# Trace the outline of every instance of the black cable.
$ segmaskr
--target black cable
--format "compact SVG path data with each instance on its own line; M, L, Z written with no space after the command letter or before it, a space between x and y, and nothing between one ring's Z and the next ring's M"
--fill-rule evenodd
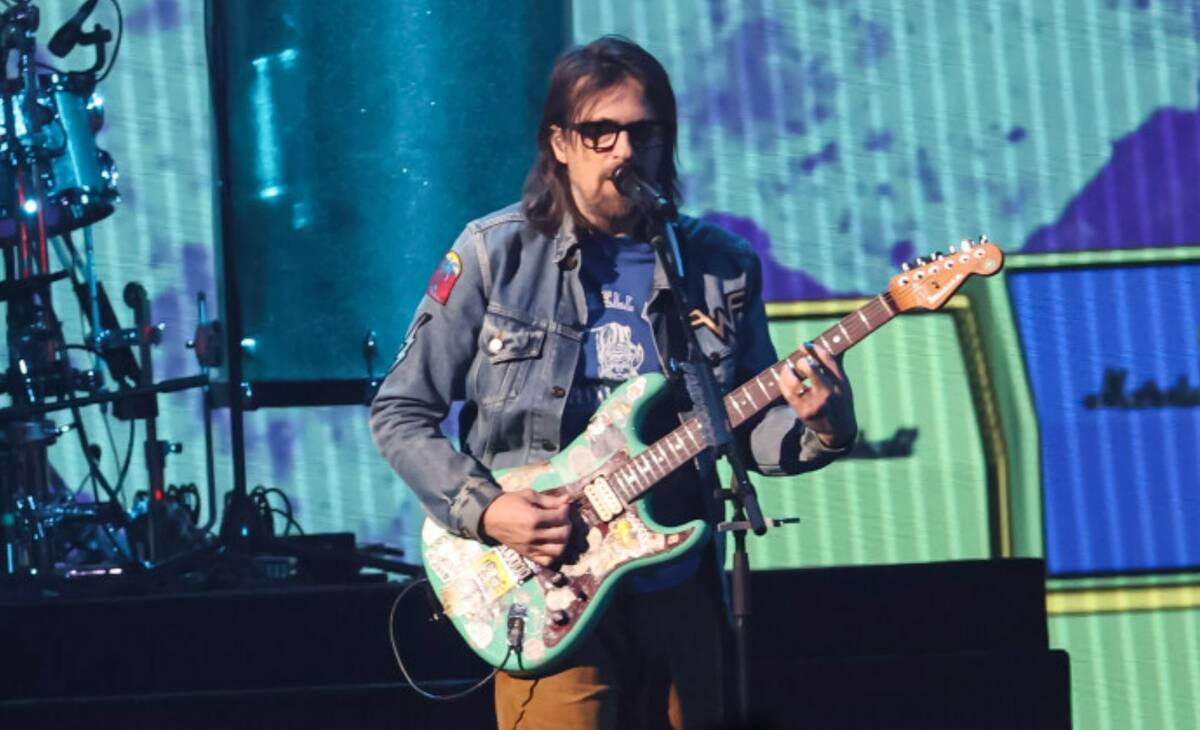
M101 74L94 83L98 84L108 76L116 62L123 38L123 14L120 6L117 0L111 0L117 15L118 25L118 30L112 54L107 65Z
M268 488L258 484L250 494L257 499L261 499L270 512L279 514L285 518L286 522L284 535L286 535L288 528L295 527L299 534L303 535L305 532L297 520L294 519L294 513L292 504L286 493L279 489L274 487ZM282 499L285 506L285 510L280 510L270 506L269 497L270 494L276 494Z
M121 489L119 476L120 462L116 460L118 457L119 452L111 426L107 408L101 414L103 424L107 437L112 456L118 470L118 483L114 490L119 495Z
M288 536L290 529L294 526L300 536L306 534L303 529L293 518L290 514L278 508L271 508L271 512L284 517L286 523L283 536Z
M64 349L77 349L85 351L91 354L95 355L98 351L95 347L84 344L63 344ZM83 320L81 315L81 328Z
M406 594L415 587L429 582L427 578L420 578L409 582L405 588L398 593L389 613L389 637L392 650L398 666L405 679L415 692L426 698L437 701L448 701L462 698L476 691L493 678L499 669L493 668L488 675L467 689L454 693L443 695L434 694L419 687L409 674L400 655L395 634L395 615L397 607ZM506 663L511 653L511 646L508 653L500 664Z

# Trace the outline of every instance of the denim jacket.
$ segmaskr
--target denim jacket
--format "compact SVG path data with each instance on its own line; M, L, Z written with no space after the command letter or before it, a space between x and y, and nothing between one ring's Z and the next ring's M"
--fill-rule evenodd
M370 407L370 426L375 443L395 470L419 497L428 515L455 535L479 539L482 513L501 492L490 471L544 461L559 450L560 420L580 355L588 311L579 274L579 240L569 219L554 238L536 231L516 204L468 224L447 255L456 270L441 281L452 285L443 305L431 295L423 297L401 350ZM728 391L776 362L761 295L761 264L748 243L713 225L681 215L677 226L690 298L695 308L690 321L723 389ZM846 450L825 447L781 400L738 429L747 467L766 475L792 474L821 467ZM651 325L663 373L672 372L671 361L686 361L686 344L664 272L656 265L652 293L643 315ZM460 413L459 449L439 429L455 400L466 402ZM721 507L706 496L707 517L719 520Z

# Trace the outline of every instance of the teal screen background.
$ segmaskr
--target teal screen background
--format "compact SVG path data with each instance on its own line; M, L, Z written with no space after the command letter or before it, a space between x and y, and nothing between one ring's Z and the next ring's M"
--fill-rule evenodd
M751 545L756 568L1046 555L1055 525L1086 524L1095 543L1139 539L1160 525L1138 516L1196 514L1196 438L1154 443L1153 453L1181 476L1170 490L1146 489L1154 471L1134 468L1114 484L1131 519L1116 528L1083 500L1059 499L1066 484L1048 478L1067 456L1047 446L1065 425L1044 421L1041 375L1070 353L1052 348L1045 327L1087 319L1102 331L1094 346L1122 342L1121 332L1160 326L1162 344L1120 353L1166 383L1184 375L1196 384L1197 310L1152 317L1153 307L1125 307L1125 318L1110 317L1120 295L1150 302L1195 261L1200 159L1200 3L1117 0L868 0L599 2L573 4L571 33L578 42L615 31L644 44L671 72L679 102L684 209L741 233L761 254L776 346L788 351L885 286L901 262L984 232L1008 253L1005 274L968 285L944 312L901 318L847 355L864 435L852 459L799 479L758 480L767 513L804 520ZM115 70L102 86L108 116L98 139L120 166L123 201L114 215L94 227L99 275L114 293L129 280L142 281L153 297L154 317L169 325L155 360L159 378L180 377L198 370L186 343L196 323L195 293L214 297L213 139L201 3L182 0L125 0L125 40ZM1070 651L1076 728L1200 728L1200 584L1196 576L1197 529L1181 522L1177 561L1171 565L1118 563L1094 571L1071 540L1055 545L1065 570L1047 582L1052 644ZM248 482L286 490L306 531L354 531L360 542L387 542L416 555L421 509L370 444L364 407L259 410L246 415ZM163 395L160 434L185 446L169 460L167 481L205 483L199 393ZM415 301L451 240L406 242L404 270ZM103 469L115 474L114 453L124 451L129 424L112 422L110 443L99 409L90 409L89 430L104 448ZM1117 425L1089 445L1093 452L1142 459L1137 434ZM52 447L53 467L72 485L87 475L73 440ZM218 493L231 487L228 424L217 418ZM67 288L55 291L60 315L76 342L82 327ZM77 4L44 2L43 43ZM1194 422L1196 403L1178 403L1167 416ZM146 486L136 459L124 495ZM1075 271L1086 271L1115 284L1082 286ZM96 18L112 26L111 7L101 2ZM297 291L301 306L322 307Z

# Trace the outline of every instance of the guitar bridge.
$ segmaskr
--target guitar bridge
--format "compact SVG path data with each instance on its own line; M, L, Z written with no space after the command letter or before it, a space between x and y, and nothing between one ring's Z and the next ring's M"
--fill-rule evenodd
M614 517L624 511L624 505L616 494L606 478L602 476L597 478L585 487L584 492L597 516L604 522L608 522Z

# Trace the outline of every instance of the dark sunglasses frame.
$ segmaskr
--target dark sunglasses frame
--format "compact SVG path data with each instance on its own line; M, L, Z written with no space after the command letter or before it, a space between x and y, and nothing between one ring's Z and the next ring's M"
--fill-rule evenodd
M564 124L563 128L577 132L585 146L596 152L607 152L615 147L622 131L627 134L631 145L638 150L660 145L665 142L666 123L655 120L641 120L627 124L621 124L608 119L583 122ZM611 133L612 139L611 144L601 145L600 140Z

